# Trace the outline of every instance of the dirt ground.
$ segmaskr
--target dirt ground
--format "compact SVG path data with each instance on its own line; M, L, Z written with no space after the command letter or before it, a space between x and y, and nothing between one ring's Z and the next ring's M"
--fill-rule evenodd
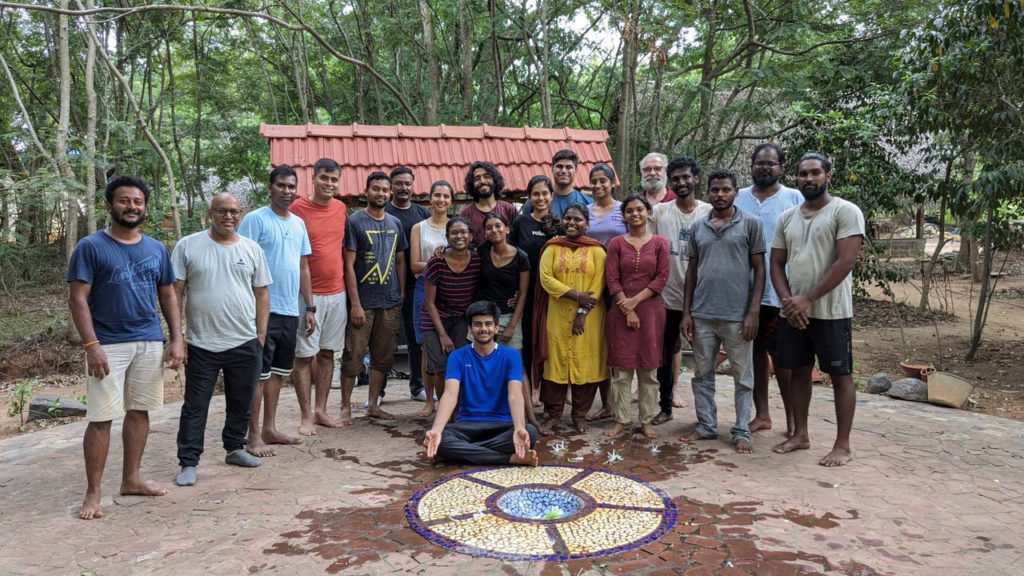
M1024 254L1012 254L997 282L981 345L974 360L963 360L968 348L978 286L965 277L951 275L934 283L931 301L933 311L920 312L917 308L920 297L920 280L892 285L896 305L878 289L870 290L871 299L858 299L855 306L854 333L855 380L864 383L874 373L885 372L895 379L902 374L899 363L908 360L934 364L937 369L953 373L971 382L976 388L966 409L1024 421L1024 380L1016 371L1024 359ZM8 409L15 385L31 377L38 381L33 394L54 394L71 399L84 395L84 355L79 347L66 343L66 295L62 292L32 294L30 298L0 300L0 317L28 311L35 314L45 313L45 329L28 338L13 340L8 333L0 336L0 438L19 434L20 417L8 415ZM183 397L182 377L171 371L165 371L165 402L175 402ZM60 424L72 419L33 422L24 428L28 431Z

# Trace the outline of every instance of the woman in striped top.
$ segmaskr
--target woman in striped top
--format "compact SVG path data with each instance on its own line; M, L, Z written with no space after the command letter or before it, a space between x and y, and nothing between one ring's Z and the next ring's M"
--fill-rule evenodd
M426 363L426 378L424 382L426 405L420 415L427 416L434 411L433 396L443 396L445 374L448 356L456 347L466 344L467 326L463 315L471 303L481 275L481 261L477 252L469 250L473 237L469 222L465 217L455 216L448 221L446 228L448 246L441 255L434 256L429 261L424 272L426 279L425 297L420 319L420 327L423 334Z

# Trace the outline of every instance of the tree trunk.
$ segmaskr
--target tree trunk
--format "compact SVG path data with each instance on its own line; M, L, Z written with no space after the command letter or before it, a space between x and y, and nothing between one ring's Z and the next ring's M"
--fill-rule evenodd
M194 82L194 97L195 115L193 127L193 151L192 164L193 188L200 199L205 200L202 187L203 181L203 176L201 164L201 139L203 104L200 89L202 79L200 49L198 37L198 21L193 15L192 30L192 43L195 75ZM273 103L273 90L269 90ZM275 102L275 120L277 117ZM205 228L205 216L203 216L204 222Z
M970 347L965 357L966 361L973 361L980 346L983 329L986 322L991 298L990 289L993 255L993 248L992 229L995 216L994 199L988 199L987 203L984 239L984 259L981 274L981 285L972 329Z
M541 39L540 54L539 80L541 93L542 122L544 127L552 127L553 123L549 69L549 51L547 16L547 4L545 0L537 0L538 19L540 28L539 35Z
M636 90L635 79L639 37L639 22L640 4L639 0L630 0L622 34L623 47L622 54L622 71L618 105L619 115L616 131L615 161L619 172L620 188L622 194L627 194L636 179L636 169L632 152L633 142L632 137Z
M71 255L77 242L79 209L77 195L73 193L70 186L74 179L74 173L71 168L67 156L67 143L70 120L71 94L71 78L69 48L69 17L65 15L58 15L58 62L60 81L59 108L59 118L55 141L55 152L54 159L59 169L60 191L64 201L65 223L65 255L66 263L70 261ZM68 0L61 0L60 7L66 10L68 6Z
M431 8L426 0L418 0L419 8L421 17L423 33L423 48L427 61L427 92L425 100L426 106L426 124L436 126L439 101L439 80L441 72L435 46Z
M495 77L496 104L495 117L500 119L505 110L504 85L503 79L504 69L502 62L498 33L499 29L497 0L488 0L488 11L490 19L491 29L491 43L492 57L494 61Z
M473 113L473 17L468 0L458 0L458 31L461 56L461 72L460 83L462 100L460 119L463 124L469 122Z
M664 72L665 56L663 50L658 49L652 54L651 65L651 72L655 80L652 99L652 104L648 129L648 149L653 150L659 150L663 147L660 138L660 121L661 103Z
M362 35L367 65L371 68L375 68L375 46L372 33L372 20L366 0L361 0L358 4L361 22L362 22ZM378 124L384 124L385 115L379 83L373 80L372 84L376 109L376 118Z
M86 204L87 226L88 233L94 233L97 229L96 201L97 197L96 174L96 133L98 110L95 83L95 64L96 60L95 25L92 19L87 19L87 49L85 69L85 82L87 105L87 114L85 138L84 142L86 155L85 171L83 180L86 193ZM95 0L85 0L86 10L95 7Z
M700 97L698 124L700 128L699 137L701 150L706 150L710 147L711 125L711 114L714 102L713 79L714 57L714 49L716 40L717 18L717 11L715 5L715 0L710 0L705 15L705 19L708 30L707 38L705 44L704 59L701 74L701 80L699 88Z
M178 167L185 185L187 217L191 218L194 213L195 192L191 187L181 146L176 115L176 87L173 63L169 38L165 36L166 63L168 75L168 96L169 96L172 143L178 163Z

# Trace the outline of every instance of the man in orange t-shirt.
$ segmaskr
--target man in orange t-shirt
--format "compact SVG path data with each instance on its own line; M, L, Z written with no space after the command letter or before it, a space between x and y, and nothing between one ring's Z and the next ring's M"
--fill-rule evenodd
M334 428L341 427L340 421L328 417L326 406L333 376L335 352L343 352L347 321L343 250L348 207L334 197L338 190L342 168L333 160L325 158L317 161L313 169L313 191L309 199L301 197L292 203L290 210L305 222L313 253L308 257L314 304L305 310L316 313L316 329L309 337L299 330L292 380L300 406L301 420L299 431L301 435L317 435L316 425ZM315 383L315 409L310 406L311 380ZM315 376L310 372L314 355L316 359Z

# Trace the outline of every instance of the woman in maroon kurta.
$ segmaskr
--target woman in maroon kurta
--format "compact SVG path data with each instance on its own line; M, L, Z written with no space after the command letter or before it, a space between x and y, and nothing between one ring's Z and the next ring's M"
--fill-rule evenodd
M643 434L652 439L657 436L650 422L658 412L658 384L656 372L662 361L661 338L665 322L665 308L660 294L667 282L671 267L668 239L649 233L646 225L652 209L646 198L633 194L622 202L621 209L629 231L626 235L615 237L609 242L606 269L608 289L614 303L609 309L606 322L606 335L608 347L608 365L612 372L611 402L616 424L605 434L611 438L620 434L631 424L631 384L635 374L639 385L639 415Z

